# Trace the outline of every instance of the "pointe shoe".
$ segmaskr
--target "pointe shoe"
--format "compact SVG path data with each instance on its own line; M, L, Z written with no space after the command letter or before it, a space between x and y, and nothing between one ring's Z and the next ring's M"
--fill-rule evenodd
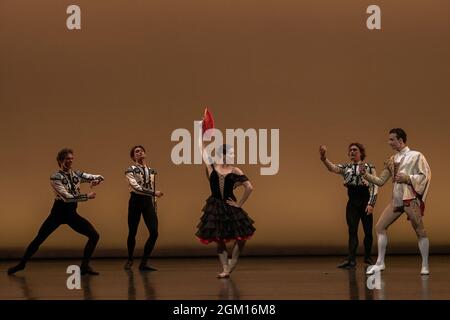
M231 274L234 270L235 269L237 264L237 260L229 259L228 258L229 273Z
M224 271L224 272L218 274L217 277L218 279L229 278L230 276L230 272L228 272Z
M421 275L429 275L430 273L428 266L423 266L421 269Z
M377 264L369 266L366 271L366 275L371 275L381 271L385 270L385 265L384 263L380 265L377 265Z
M224 264L226 265L223 265L223 271L217 275L217 278L221 279L222 278L229 278L230 276L230 272L231 274L230 268L228 264Z

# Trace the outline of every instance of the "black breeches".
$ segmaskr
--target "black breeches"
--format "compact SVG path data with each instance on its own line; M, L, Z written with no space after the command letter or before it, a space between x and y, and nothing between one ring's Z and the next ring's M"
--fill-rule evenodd
M135 240L141 216L142 215L145 224L149 232L149 236L145 244L143 260L146 260L151 254L155 245L158 235L158 218L153 203L153 197L131 193L128 209L128 222L129 232L127 241L128 255L129 259L132 260L136 242Z
M373 236L372 232L373 226L373 214L367 215L366 210L368 199L368 193L353 192L350 196L346 209L346 219L348 227L348 232L349 238L348 240L349 260L355 260L359 243L358 238L358 233L359 221L361 220L364 232L364 242L365 256L366 258L370 257L373 240Z
M347 204L346 217L347 222L349 238L348 242L349 256L349 260L355 260L358 246L359 243L358 238L358 231L359 221L361 220L363 226L364 234L364 240L365 258L370 257L373 240L372 230L373 226L373 215L368 215L365 211L367 205L361 206L355 205L350 203Z
M84 251L82 265L87 266L94 250L99 239L99 235L95 229L90 223L89 221L79 215L76 211L77 203L65 203L59 200L56 200L49 215L42 225L37 235L27 248L23 258L23 262L28 261L37 251L42 243L62 224L67 224L75 231L89 238L85 246Z

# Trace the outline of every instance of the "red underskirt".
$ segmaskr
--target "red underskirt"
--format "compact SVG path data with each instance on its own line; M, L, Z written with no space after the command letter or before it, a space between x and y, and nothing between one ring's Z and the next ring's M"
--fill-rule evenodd
M240 241L245 240L249 240L253 235L253 234L248 236L242 237L232 238L226 239L216 238L210 239L206 239L198 238L202 244L208 244L212 242L222 242L220 241L229 242L234 240L238 240Z

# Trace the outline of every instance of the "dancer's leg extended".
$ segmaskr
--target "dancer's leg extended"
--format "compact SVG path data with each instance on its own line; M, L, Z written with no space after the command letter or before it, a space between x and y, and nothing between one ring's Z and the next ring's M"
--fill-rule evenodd
M19 264L15 266L8 269L8 274L13 274L19 271L24 269L27 262L37 251L42 243L46 240L51 233L52 233L60 226L61 222L56 213L52 212L42 225L37 235L27 248L24 255Z
M424 226L420 206L419 200L415 199L408 204L410 205L405 205L405 211L409 219L418 239L418 244L419 248L422 258L422 267L421 274L425 275L429 275L429 266L428 262L429 250L429 241Z
M385 209L379 219L376 225L377 238L378 246L378 257L375 265L368 268L366 274L373 274L374 272L384 270L385 266L384 262L387 244L388 239L387 234L387 230L390 225L398 219L402 212L394 212L393 206L391 202Z

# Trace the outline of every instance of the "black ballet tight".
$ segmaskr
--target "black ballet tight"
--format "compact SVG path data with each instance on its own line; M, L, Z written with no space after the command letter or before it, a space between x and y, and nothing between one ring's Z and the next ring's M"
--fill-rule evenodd
M90 223L89 221L79 215L76 211L77 207L77 203L66 203L60 200L56 200L48 217L42 225L37 235L29 245L22 259L22 264L24 264L36 253L40 246L48 237L51 234L62 224L67 224L75 231L89 238L85 246L81 267L87 267L93 252L99 239L99 235L95 229Z
M133 260L133 255L136 243L135 239L137 232L141 216L142 215L145 224L150 234L145 244L142 263L145 264L152 252L158 237L158 219L153 204L152 197L131 193L128 209L128 222L129 232L127 242L129 260Z

